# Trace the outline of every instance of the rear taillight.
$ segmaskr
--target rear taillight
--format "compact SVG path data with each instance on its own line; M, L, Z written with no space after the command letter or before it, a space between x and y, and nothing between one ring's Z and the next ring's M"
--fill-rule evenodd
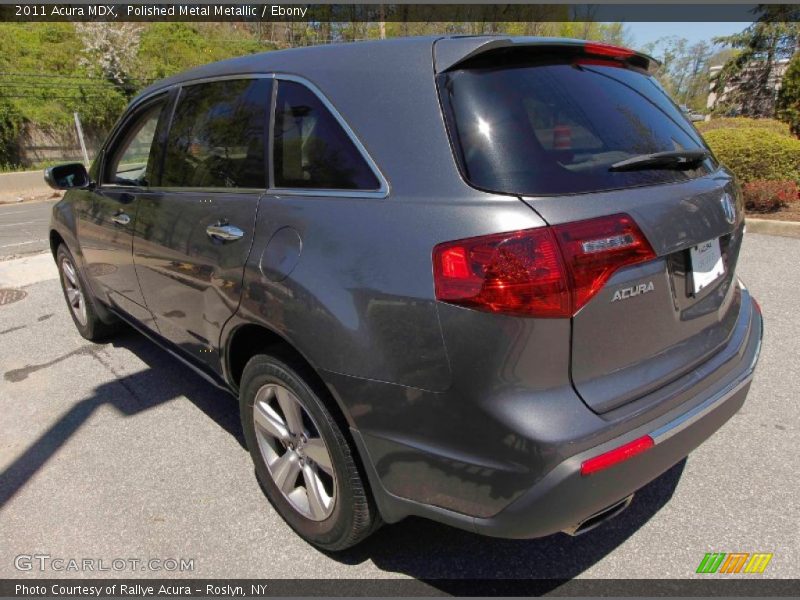
M654 258L655 254L634 221L629 216L622 214L568 224L472 238L437 245L433 252L435 291L438 300L491 312L553 318L569 318L583 306L601 289L613 272L622 267Z
M502 234L485 236L441 244L435 247L433 254L436 299L482 310L530 316L557 317L569 316L570 300L561 257L552 231L548 227Z
M602 288L613 273L623 267L651 260L656 257L649 243L631 217L624 213L611 216L559 225L553 228L571 279L570 288L572 294L573 314L579 310Z

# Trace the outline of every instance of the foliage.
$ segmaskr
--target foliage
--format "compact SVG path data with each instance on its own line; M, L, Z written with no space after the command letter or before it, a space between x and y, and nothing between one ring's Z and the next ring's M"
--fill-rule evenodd
M654 74L661 84L675 101L696 110L705 111L709 85L707 73L712 55L712 47L707 43L703 41L690 45L686 39L676 36L669 36L658 40L645 46L642 51L653 56L661 63Z
M766 129L784 135L789 135L789 125L775 119L764 118L732 117L730 118L715 118L708 121L695 123L698 130L702 133L719 129L728 129L751 128Z
M792 133L796 136L800 138L800 52L798 52L791 61L783 78L782 85L777 102L777 116L788 124Z
M745 206L747 210L758 212L773 212L798 201L800 192L796 182L783 180L774 181L758 179L745 183L742 188Z
M745 116L773 117L775 110L775 100L773 82L776 61L789 58L797 51L800 38L800 9L795 5L760 5L761 17L741 33L713 39L715 43L724 44L740 51L726 62L714 81L715 88L726 96L721 110L733 109Z
M718 159L736 175L742 183L746 183L760 179L767 180L789 180L800 182L800 140L765 128L749 127L714 129L705 133L704 137Z
M107 80L124 91L130 92L135 87L130 80L138 47L141 27L138 23L128 23L91 22L87 23L75 23L75 30L83 44L83 52L79 62L90 72L94 72L99 78Z
M22 118L11 103L0 95L0 171L14 166L19 163L19 136L23 123Z

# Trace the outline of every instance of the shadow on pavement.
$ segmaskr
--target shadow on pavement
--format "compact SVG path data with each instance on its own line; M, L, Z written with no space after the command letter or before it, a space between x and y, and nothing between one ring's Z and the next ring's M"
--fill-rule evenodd
M126 417L131 417L183 395L238 441L244 449L245 443L240 424L236 399L211 385L169 354L133 330L125 330L113 339L109 345L128 349L150 368L131 375L116 378L94 389L92 395L79 401L0 474L0 508L6 504L67 441L101 405L111 405ZM65 356L39 365L32 365L4 373L4 378L12 383L26 378L29 374L46 368L70 356L90 355L112 372L113 368L101 353L107 344L85 345Z
M483 537L422 519L410 518L395 525L385 526L364 543L348 551L329 556L348 565L370 560L382 570L401 573L422 580L443 592L460 595L500 593L525 595L546 593L582 573L614 550L654 516L671 498L677 486L686 463L684 459L638 492L629 508L616 518L578 537L561 534L533 540L511 540ZM619 578L626 578L626 573L621 570Z

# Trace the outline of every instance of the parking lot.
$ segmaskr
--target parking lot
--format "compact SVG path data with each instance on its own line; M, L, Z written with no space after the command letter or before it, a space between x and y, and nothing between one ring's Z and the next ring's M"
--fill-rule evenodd
M21 571L14 566L16 555L39 553L66 558L194 558L194 572L146 573L135 576L294 578L692 578L705 552L769 552L775 555L762 577L800 578L800 485L796 463L800 427L800 321L798 310L800 240L747 233L739 273L763 306L766 328L762 357L747 403L739 413L695 453L640 492L629 509L618 518L578 539L561 534L540 540L516 541L489 539L414 518L382 529L360 547L335 555L324 554L300 540L270 507L256 482L240 429L236 400L215 389L141 336L128 331L106 345L89 344L78 335L69 317L49 254L0 262L0 288L23 289L25 298L0 306L0 558L0 577L132 576L130 572L88 573Z

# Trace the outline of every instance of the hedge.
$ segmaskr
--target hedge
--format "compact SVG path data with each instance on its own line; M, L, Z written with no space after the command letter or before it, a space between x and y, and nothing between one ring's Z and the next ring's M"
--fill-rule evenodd
M775 181L755 180L743 184L743 193L746 210L758 212L773 212L798 202L798 185L793 181Z
M719 129L729 129L752 128L767 129L783 135L790 135L790 130L788 124L775 119L765 118L732 117L734 118L717 118L707 121L695 123L698 130L704 134L707 132Z
M800 140L765 128L742 127L710 130L703 135L705 139L717 158L739 178L740 182L745 183L756 180L790 180L800 183Z

